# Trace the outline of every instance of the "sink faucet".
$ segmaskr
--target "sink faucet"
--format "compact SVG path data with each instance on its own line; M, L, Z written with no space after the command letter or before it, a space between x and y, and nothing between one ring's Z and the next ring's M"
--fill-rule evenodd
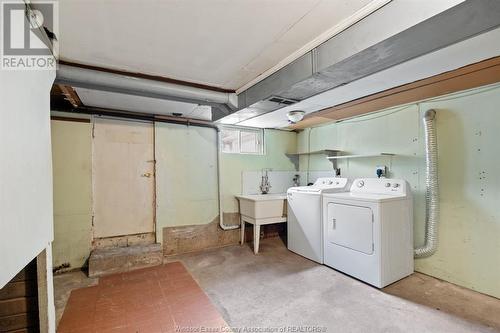
M260 188L262 194L267 194L272 186L271 186L269 182L268 171L272 171L272 169L262 169L262 177L261 181Z
M296 174L293 179L293 183L294 187L296 187L300 186L300 175L298 174Z

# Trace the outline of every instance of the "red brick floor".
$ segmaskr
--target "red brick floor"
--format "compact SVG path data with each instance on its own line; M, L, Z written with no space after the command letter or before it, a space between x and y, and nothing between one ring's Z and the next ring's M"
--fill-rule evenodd
M90 287L74 290L71 294L58 327L58 333L109 332L137 333L176 332L193 332L202 327L214 331L227 325L209 299L180 262L175 262L164 265L126 273L116 274L101 278L97 286Z

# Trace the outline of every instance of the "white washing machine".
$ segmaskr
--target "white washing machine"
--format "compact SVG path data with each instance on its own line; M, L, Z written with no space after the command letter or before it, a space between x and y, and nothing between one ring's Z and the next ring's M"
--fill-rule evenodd
M323 235L322 212L322 194L334 192L347 191L349 186L348 178L326 177L328 178L318 178L313 185L296 187L289 188L287 192L287 243L288 249L311 260L315 261L319 263L323 263Z
M390 284L413 273L414 268L413 251L413 207L411 191L408 183L400 179L369 178L354 180L349 192L327 194L323 195L324 247L324 263L329 266L379 288Z

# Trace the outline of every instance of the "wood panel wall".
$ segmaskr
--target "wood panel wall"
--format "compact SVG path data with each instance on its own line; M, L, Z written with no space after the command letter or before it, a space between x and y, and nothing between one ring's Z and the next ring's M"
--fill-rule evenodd
M37 296L38 292L37 281L37 270L36 259L34 259L6 285L0 291L0 332L39 332L39 316Z

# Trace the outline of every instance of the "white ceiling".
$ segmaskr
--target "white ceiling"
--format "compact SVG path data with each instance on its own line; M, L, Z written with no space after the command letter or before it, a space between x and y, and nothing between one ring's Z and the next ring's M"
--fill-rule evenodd
M193 104L153 98L110 92L80 88L75 88L78 95L85 106L104 108L118 110L161 115L171 115L174 113L181 113L182 117L196 119L211 120L211 106Z
M243 86L299 51L323 34L359 15L363 7L381 1L367 0L183 0L152 1L122 0L64 0L59 2L60 18L60 55L63 60L104 67L161 76L235 90Z

